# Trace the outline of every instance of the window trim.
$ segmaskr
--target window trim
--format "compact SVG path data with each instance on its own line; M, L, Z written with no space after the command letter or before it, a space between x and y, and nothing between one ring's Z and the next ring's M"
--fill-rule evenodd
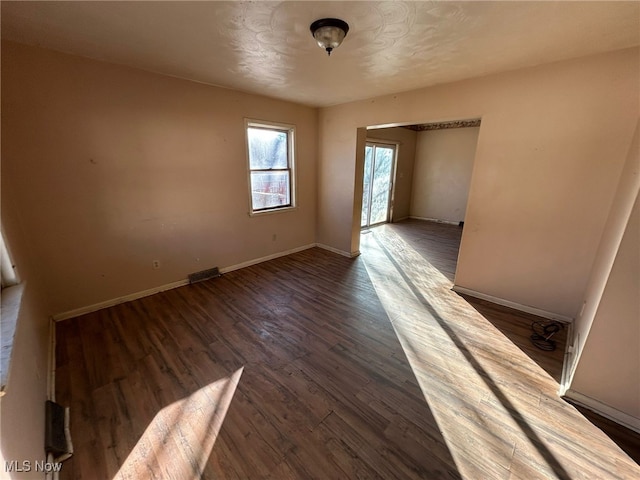
M296 153L295 131L296 129L295 125L245 118L244 123L247 175L247 179L249 216L256 216L295 210L297 207L297 200L296 189L297 182L295 165ZM251 165L248 128L257 128L280 131L287 133L287 154L288 168L284 169L273 169L269 170L259 169L252 169ZM254 209L253 204L253 194L251 186L252 172L259 172L261 171L289 171L289 177L290 201L287 205L258 209Z

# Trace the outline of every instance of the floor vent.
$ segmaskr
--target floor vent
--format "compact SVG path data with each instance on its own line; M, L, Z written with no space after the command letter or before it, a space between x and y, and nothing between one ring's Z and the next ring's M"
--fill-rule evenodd
M188 275L188 279L190 284L191 284L207 280L221 276L218 267L213 268L193 273Z

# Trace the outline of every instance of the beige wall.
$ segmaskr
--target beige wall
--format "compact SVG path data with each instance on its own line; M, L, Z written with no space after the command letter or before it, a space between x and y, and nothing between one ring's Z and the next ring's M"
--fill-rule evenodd
M640 209L637 198L609 276L594 319L583 349L570 389L626 414L636 419L636 428L640 430L640 232Z
M3 175L12 179L6 194L19 208L19 216L27 236L33 240L31 254L41 269L49 296L50 313L57 314L185 279L189 273L216 266L227 267L314 243L316 210L317 110L307 107L16 44L2 42L2 142ZM249 218L244 117L296 125L297 148L298 209L292 211ZM153 260L161 261L161 269L152 269Z
M411 216L457 223L465 219L468 196L479 131L479 127L467 128L445 129L419 132L417 136L415 166L411 202Z
M394 192L392 216L392 221L397 221L408 217L410 212L411 190L414 166L414 162L416 149L416 132L405 128L380 128L366 131L368 140L382 140L397 144L396 175L394 181Z
M590 275L588 285L584 295L584 309L575 321L573 339L574 351L569 358L566 367L569 374L563 387L569 389L568 396L587 403L595 399L600 404L614 409L608 413L615 418L619 411L631 417L636 429L640 429L640 387L637 380L640 376L640 301L638 297L640 290L640 253L638 196L640 191L640 121L638 121L634 137L629 147L627 158Z
M318 241L346 251L357 248L354 207L354 186L362 182L359 169L354 168L357 146L357 128L372 125L408 124L482 117L456 280L459 286L507 300L569 317L575 317L580 307L586 284L638 115L639 54L636 48L532 68L321 109L320 129Z
M32 244L21 227L16 207L6 196L9 179L3 173L2 178L2 223L3 231L12 259L22 283L21 287L17 287L22 293L5 395L0 398L0 471L4 472L5 461L40 461L44 459L45 403L48 397L48 378L50 346L49 323L40 271L30 255ZM25 478L25 474L13 474L12 478Z
M19 460L40 461L45 458L44 445L45 424L44 420L47 395L49 336L49 326L48 319L38 295L27 281L24 289L14 342L6 394L0 398L0 438L1 454L5 461ZM4 473L4 460L0 466ZM19 473L16 478L22 478Z

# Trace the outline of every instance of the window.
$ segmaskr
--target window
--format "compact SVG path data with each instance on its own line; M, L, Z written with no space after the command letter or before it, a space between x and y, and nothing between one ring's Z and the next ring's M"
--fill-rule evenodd
M249 181L251 214L255 214L293 208L295 204L295 182L293 166L294 161L294 137L295 127L288 125L268 124L251 121L246 121L247 146L249 169Z
M10 287L8 286L16 285L18 281L11 258L7 249L3 236L0 232L0 282L1 288Z
M1 311L0 320L0 396L4 395L6 391L9 370L16 328L24 284L17 284L19 282L2 234L0 230L0 282L1 286L0 301L0 307Z

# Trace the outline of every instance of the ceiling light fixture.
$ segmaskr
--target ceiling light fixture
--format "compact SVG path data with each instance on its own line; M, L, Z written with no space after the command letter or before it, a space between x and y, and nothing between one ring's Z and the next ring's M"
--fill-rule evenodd
M319 47L325 49L329 56L330 56L333 49L339 47L349 30L349 27L347 23L339 19L331 18L325 18L314 21L310 27L311 32Z

